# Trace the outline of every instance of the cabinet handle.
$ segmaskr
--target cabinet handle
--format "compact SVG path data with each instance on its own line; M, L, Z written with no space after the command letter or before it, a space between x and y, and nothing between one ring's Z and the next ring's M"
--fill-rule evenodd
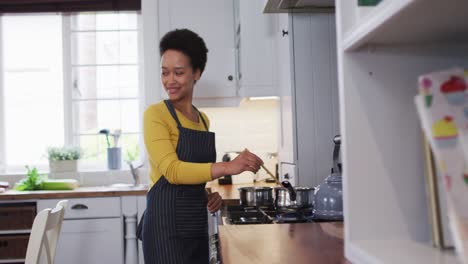
M229 81L232 81L233 80L233 76L231 75L229 75L228 78Z
M282 32L282 36L285 37L283 36L288 35L288 31L283 29Z
M290 177L288 173L287 172L284 176L284 179L290 179Z
M85 205L83 204L82 204L76 204L72 206L71 209L78 210L85 210L89 208Z

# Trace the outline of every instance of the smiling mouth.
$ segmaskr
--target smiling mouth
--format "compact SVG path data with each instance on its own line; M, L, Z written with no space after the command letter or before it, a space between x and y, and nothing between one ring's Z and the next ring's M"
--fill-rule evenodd
M179 93L177 92L181 89L177 88L168 88L167 91L168 94L174 94Z

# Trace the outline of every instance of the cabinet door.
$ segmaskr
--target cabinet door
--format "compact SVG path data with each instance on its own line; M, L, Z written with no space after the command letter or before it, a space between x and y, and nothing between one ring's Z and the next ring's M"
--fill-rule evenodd
M294 92L296 111L297 160L298 184L305 186L318 186L329 175L332 163L332 154L334 145L332 140L335 135L339 134L339 128L337 70L336 47L335 19L333 14L293 14L293 34L294 40L293 45L294 55Z
M207 64L200 80L195 86L194 97L199 98L230 97L237 96L237 91L235 67L234 19L234 2L231 0L219 0L215 1L203 0L163 0L159 2L159 31L161 37L166 33L171 30L179 28L187 28L195 32L203 38L209 50Z
M89 264L100 264L102 263L123 264L124 253L123 240L123 236L121 218L108 218L104 219L67 220L62 223L62 228L58 243L55 263L80 264L86 263Z
M291 75L292 70L291 65L291 59L290 40L291 36L289 32L289 15L285 14L279 14L278 16L279 26L275 37L276 45L276 49L275 53L277 54L275 63L276 69L277 83L280 96L280 125L281 129L280 133L279 152L279 161L291 163L295 163L297 155L297 148L295 144L296 137L295 130L296 123L294 118L295 116L295 101Z
M239 49L240 59L239 57L240 69L240 96L274 96L278 95L274 74L275 70L275 37L278 27L277 14L263 14L263 1L239 0L240 42Z

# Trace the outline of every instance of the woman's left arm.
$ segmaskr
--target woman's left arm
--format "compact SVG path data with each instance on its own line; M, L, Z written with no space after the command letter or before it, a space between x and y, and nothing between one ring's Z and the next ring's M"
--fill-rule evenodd
M213 213L217 211L221 208L222 204L222 198L217 191L213 193L209 193L208 196L208 203L207 205L209 212Z

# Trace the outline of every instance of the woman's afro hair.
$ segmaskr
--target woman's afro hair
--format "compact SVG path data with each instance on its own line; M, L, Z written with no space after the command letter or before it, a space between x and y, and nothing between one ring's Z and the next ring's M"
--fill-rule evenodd
M200 72L203 73L207 60L207 54L208 50L203 39L199 35L192 31L187 29L176 29L165 34L161 40L159 45L160 55L162 56L164 52L171 49L176 50L184 54L189 57L191 66L192 66L193 70L200 69Z

